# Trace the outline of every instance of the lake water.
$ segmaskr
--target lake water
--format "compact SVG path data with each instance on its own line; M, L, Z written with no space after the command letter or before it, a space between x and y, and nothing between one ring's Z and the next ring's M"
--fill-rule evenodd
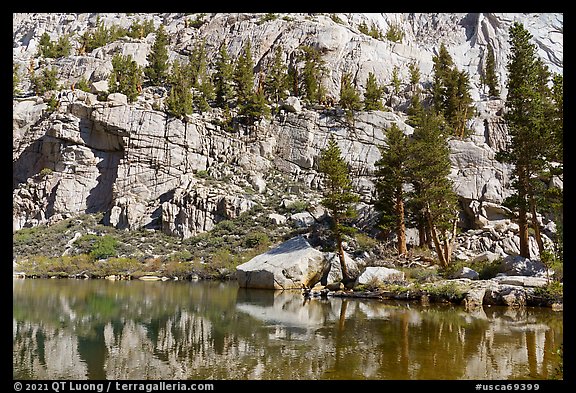
M395 380L516 379L547 379L554 376L559 359L556 352L563 340L563 313L546 308L509 309L502 307L485 307L471 313L456 305L422 305L410 302L332 298L305 300L299 291L250 290L239 288L235 282L161 282L54 279L13 279L13 379L119 379L316 380L339 379Z

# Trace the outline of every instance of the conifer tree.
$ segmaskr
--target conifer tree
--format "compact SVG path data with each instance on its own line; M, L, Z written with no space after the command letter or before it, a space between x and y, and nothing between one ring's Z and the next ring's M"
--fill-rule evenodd
M420 82L420 71L419 66L415 63L417 62L412 62L408 65L410 78L409 79L412 91L416 91Z
M288 67L287 76L287 80L288 88L291 94L292 95L297 97L300 96L299 81L299 73L297 67L292 64L291 63Z
M38 51L37 55L41 57L47 58L51 58L54 57L53 43L52 42L48 33L44 32L41 36L39 41L38 44Z
M235 65L234 74L234 81L236 84L236 92L238 99L238 105L241 107L246 104L253 92L254 84L254 65L251 52L251 45L249 41L244 46L243 50L238 59Z
M66 57L70 55L71 51L71 45L68 35L63 35L59 37L57 43L52 42L48 33L44 32L40 38L39 43L38 56L46 58L57 58Z
M288 88L288 81L287 66L282 57L283 51L282 46L278 45L275 49L274 56L272 63L265 80L264 85L265 92L273 103L278 103L282 99L286 98L286 94L285 92Z
M559 74L555 74L552 78L553 85L551 92L551 97L553 105L553 111L550 118L551 124L551 146L552 150L550 153L550 161L555 162L560 164L560 171L562 171L563 157L563 76Z
M466 126L467 121L472 117L474 110L470 93L469 75L465 72L461 72L454 68L447 76L445 83L446 88L444 109L443 114L445 118L452 130L452 134L462 139L471 132Z
M433 57L433 69L434 73L432 87L432 96L433 106L436 113L442 115L450 127L451 133L461 139L471 133L466 127L467 121L472 117L474 112L470 92L469 77L467 73L459 71L454 65L452 58L444 44L442 42L438 55Z
M386 144L379 146L381 157L375 164L376 170L376 179L377 201L374 206L382 213L380 221L380 225L384 230L391 231L395 231L397 238L397 247L399 256L407 253L406 236L405 201L407 197L405 190L405 184L410 182L410 174L408 170L410 157L409 142L409 137L402 132L394 122L390 128L386 130Z
M382 98L384 93L384 89L378 85L374 73L370 72L369 73L366 84L366 88L364 94L364 100L363 102L364 106L364 110L368 111L373 110L383 110Z
M188 68L188 72L191 82L191 86L195 88L199 88L202 78L206 76L208 67L207 60L207 55L205 47L205 42L202 40L198 40L200 41L196 42L189 56Z
M188 114L191 114L193 110L193 97L191 91L191 82L186 71L187 65L182 63L178 60L174 60L169 77L170 91L165 103L166 105L167 112L176 117L183 118Z
M145 67L144 72L145 76L149 79L152 85L161 85L166 81L167 75L167 71L169 66L168 59L168 48L169 40L164 28L164 25L161 24L156 31L156 38L150 52L147 56L148 65Z
M322 83L322 78L325 71L325 63L321 56L321 53L315 48L308 46L303 46L301 49L305 63L303 68L299 75L302 79L302 90L303 96L311 103L319 103L324 101L326 93L325 89Z
M392 77L392 82L391 80L392 92L393 96L398 96L400 92L401 85L401 81L399 77L399 70L397 66L393 66Z
M417 64L414 62L409 64L410 83L411 89L411 94L410 104L407 110L408 118L407 124L411 125L413 127L417 127L420 119L422 115L423 107L421 100L421 90L419 85L420 81L420 70Z
M256 120L268 115L269 109L264 93L263 89L254 90L254 65L251 52L251 45L249 41L245 45L243 51L237 61L234 72L234 80L236 84L236 92L238 99L239 114L245 117L250 125Z
M240 106L239 115L247 117L248 124L253 124L257 120L259 120L270 115L270 109L264 93L263 89L259 89L249 95L244 105Z
M21 80L21 78L19 74L19 70L20 68L19 64L13 63L13 96L14 96L20 93L19 85Z
M216 98L215 88L208 70L208 65L207 54L204 41L200 40L195 45L189 57L189 60L187 68L187 76L190 80L190 85L195 91L193 99L196 109L202 112L210 111L210 106L209 102Z
M53 67L49 68L45 67L43 70L41 76L31 75L31 81L33 90L36 95L42 95L46 92L50 90L56 90L58 87L58 79L57 77L58 73L57 69Z
M206 112L211 109L210 102L215 99L215 92L213 83L211 77L207 74L203 75L197 83L197 94L194 100L197 108L200 112Z
M411 157L409 164L409 171L414 190L411 194L412 204L421 208L420 216L425 218L427 226L437 254L439 263L442 268L446 268L450 265L453 246L456 236L456 227L458 215L457 202L457 196L453 190L452 184L448 177L451 168L449 156L450 152L446 139L443 133L441 117L433 113L429 110L425 110L419 122L419 126L414 130L410 151Z
M547 166L552 138L549 118L550 114L550 92L547 86L549 74L537 56L536 46L530 42L532 36L518 21L509 28L509 39L511 50L508 59L507 67L508 73L506 105L507 110L504 116L510 136L510 141L506 149L497 156L499 160L512 164L512 187L515 193L505 201L507 205L517 211L518 217L521 256L530 258L529 237L529 212L533 218L532 224L541 253L544 247L539 240L539 230L536 218L539 189L538 177Z
M494 51L491 45L489 43L488 47L488 51L483 78L484 82L488 87L489 91L489 96L494 97L498 97L500 93L498 86L498 79L496 73L496 69Z
M339 103L341 107L345 110L347 119L350 121L353 120L354 112L362 109L361 99L357 90L352 82L352 77L350 73L344 73L341 78L340 97Z
M343 246L343 235L350 232L350 228L345 225L346 220L353 218L357 213L354 206L360 199L353 191L352 182L349 175L348 166L342 156L341 151L334 137L331 135L326 148L321 151L318 162L318 171L322 175L323 193L322 205L327 208L331 221L331 225L332 233L336 241L336 250L339 257L343 280L345 284L351 280L346 264Z
M130 55L123 56L119 54L115 54L112 60L113 69L109 78L109 92L112 93L118 92L126 95L129 102L134 102L139 94L139 87L141 87L142 81L142 70Z
M451 71L454 64L452 58L443 42L442 42L439 49L438 55L433 56L433 72L434 72L432 84L432 98L434 110L438 113L442 113L444 109L445 93L446 88L445 86L445 82L447 78L447 74Z
M215 65L215 72L213 76L213 81L216 100L216 105L223 108L223 107L228 106L228 103L234 96L233 80L234 70L233 66L227 51L225 43L222 43L219 48L218 55Z

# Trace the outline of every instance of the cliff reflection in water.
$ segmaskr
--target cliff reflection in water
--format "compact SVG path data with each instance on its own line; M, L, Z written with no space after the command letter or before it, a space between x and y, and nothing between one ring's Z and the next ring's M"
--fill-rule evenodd
M111 282L103 280L13 280L13 374L16 379L391 379L475 379L550 378L554 373L558 359L555 353L562 341L562 314L548 309L529 308L516 310L496 307L469 312L458 306L422 306L411 303L384 303L373 300L339 299L305 301L300 293L237 288L236 283L190 282Z

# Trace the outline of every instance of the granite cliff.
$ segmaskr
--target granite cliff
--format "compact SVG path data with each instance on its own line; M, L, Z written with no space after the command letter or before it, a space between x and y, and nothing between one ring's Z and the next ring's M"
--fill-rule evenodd
M69 33L73 41L99 21L128 28L133 21L151 19L156 27L163 23L170 37L169 54L171 60L188 55L199 38L205 41L208 53L214 53L222 42L226 42L231 59L237 58L245 42L251 42L256 76L267 69L277 45L281 45L288 62L301 44L320 49L328 71L323 80L329 96L337 100L342 72L351 72L360 91L364 91L368 73L374 73L379 84L390 85L393 67L397 67L403 81L408 81L408 64L414 62L420 67L423 90L431 84L433 57L443 41L459 69L469 73L476 114L468 126L474 131L467 139L450 141L452 168L451 176L462 207L460 227L498 235L479 240L477 232L465 232L460 243L473 253L487 251L514 255L518 243L514 225L502 203L510 193L510 167L495 160L495 153L507 142L507 129L501 118L504 105L509 26L515 21L522 22L532 35L542 59L552 72L563 72L563 14L337 14L281 14L266 20L262 14L202 14L203 23L198 27L188 23L195 15L170 14L13 14L13 62L23 70L56 67L61 86L58 110L47 112L47 98L31 94L29 78L23 77L20 86L21 94L13 98L13 230L54 222L83 213L103 212L105 224L120 228L148 228L185 238L207 231L220 221L234 218L256 205L289 198L292 191L280 187L279 178L288 178L306 188L312 205L317 204L318 176L313 165L330 134L335 136L350 165L357 190L362 196L363 217L372 217L374 163L379 157L378 145L385 143L384 130L395 122L406 133L412 133L404 112L411 97L407 82L403 82L400 93L391 97L389 111L357 112L353 128L344 122L336 107L304 107L294 96L278 114L250 129L224 130L219 126L220 111L192 114L184 122L159 109L167 93L162 87L144 87L136 102L129 104L123 94L110 94L105 101L98 101L97 94L106 90L113 53L129 54L143 67L156 34L137 39L125 37L83 54L39 61L36 55L41 35L46 32L54 40ZM486 61L488 44L494 49L497 73L501 87L500 98L488 98L479 77ZM384 32L391 26L399 27L405 34L401 42L373 38L358 30L361 24L374 25ZM88 93L70 87L84 77L93 89Z

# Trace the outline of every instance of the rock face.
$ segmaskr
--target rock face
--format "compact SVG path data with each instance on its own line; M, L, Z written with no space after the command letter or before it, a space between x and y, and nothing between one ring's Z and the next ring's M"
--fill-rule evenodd
M305 237L299 236L286 241L275 248L263 254L257 256L245 263L238 266L236 272L236 277L240 287L268 289L300 289L304 287L311 287L319 281L329 265L323 253L310 246Z
M13 230L56 221L82 213L104 212L105 223L120 228L153 228L184 238L206 231L220 221L236 217L269 196L272 173L279 172L312 189L318 188L318 175L314 169L318 154L333 134L350 165L356 188L368 208L374 198L374 164L380 157L378 146L385 143L384 130L395 123L407 134L413 133L402 111L409 101L408 82L403 82L403 92L393 98L391 111L358 112L351 127L335 107L308 108L295 96L282 102L280 113L271 120L261 122L251 130L239 128L231 132L220 127L221 114L217 109L203 114L194 113L183 121L160 111L168 92L162 87L145 87L135 103L128 104L122 94L110 94L107 101L98 101L96 94L64 89L58 93L59 108L48 113L45 98L30 96L30 78L24 74L31 67L37 75L44 67L55 67L62 86L71 86L83 77L91 83L93 93L106 92L114 52L130 55L143 67L155 37L154 32L141 39L123 38L86 53L41 62L35 57L41 35L46 31L53 41L63 34L78 36L96 25L97 14L13 14L13 62L20 66L22 95L13 99ZM117 25L128 28L134 20L152 19L156 27L163 23L170 37L169 60L183 59L201 38L212 53L225 41L231 58L237 58L247 40L251 42L257 83L272 61L275 48L281 44L286 61L298 66L297 53L299 46L308 45L319 49L328 71L322 81L331 100L338 98L342 73L351 72L360 91L364 91L368 73L374 73L379 84L389 85L394 67L398 67L402 81L408 81L408 64L416 62L420 68L422 88L431 82L433 57L442 41L447 45L457 67L469 72L478 115L469 123L474 135L467 139L450 141L453 182L464 207L461 228L491 230L512 225L501 203L510 193L510 168L495 161L495 154L507 142L507 131L501 120L505 92L508 27L515 21L522 22L533 36L543 61L554 72L563 72L562 14L338 14L338 19L322 14L289 14L264 22L260 14L205 14L202 27L193 27L182 14L100 14L100 20L108 26ZM500 99L486 99L479 77L486 58L488 43L494 48L501 91ZM513 254L517 249L514 235L487 244L468 237L464 251ZM360 32L360 24L376 25L384 34L390 26L399 26L405 34L401 42L375 39Z

